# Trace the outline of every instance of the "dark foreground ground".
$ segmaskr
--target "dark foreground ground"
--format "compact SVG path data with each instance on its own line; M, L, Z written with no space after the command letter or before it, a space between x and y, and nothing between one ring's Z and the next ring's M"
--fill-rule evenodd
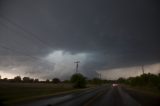
M135 90L133 90L123 87L120 86L114 87L107 85L106 86L102 86L95 88L87 90L69 94L61 95L44 99L39 100L26 103L19 104L16 106L160 106L160 97L158 96L152 95L145 93L140 92ZM15 106L15 104L13 105Z

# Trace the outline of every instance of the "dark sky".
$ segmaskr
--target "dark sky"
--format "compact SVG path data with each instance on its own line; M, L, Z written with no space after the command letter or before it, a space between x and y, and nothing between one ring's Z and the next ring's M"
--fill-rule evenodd
M157 0L0 0L0 54L1 56L0 63L1 70L9 72L16 67L20 68L29 67L23 72L32 74L43 73L43 77L52 77L52 75L46 73L56 70L57 60L63 60L57 64L65 63L68 61L74 62L77 55L80 62L82 58L86 58L82 60L81 71L87 75L92 76L96 70L128 67L152 64L160 62L160 31L159 33L160 26L159 1ZM59 53L63 59L56 59L52 58L48 59L49 55ZM70 76L65 73L62 75L58 75L61 77ZM47 61L53 59L53 62ZM61 69L57 72L61 73ZM60 51L63 51L62 55ZM66 58L70 56L70 59Z

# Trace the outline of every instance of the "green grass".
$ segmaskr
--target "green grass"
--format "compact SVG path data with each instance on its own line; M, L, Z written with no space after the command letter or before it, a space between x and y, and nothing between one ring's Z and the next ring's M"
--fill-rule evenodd
M74 90L71 85L67 84L56 84L58 85L53 84L49 83L51 84L41 83L0 83L0 97L3 101L6 104L10 104L19 102L29 100L31 100L35 98L45 97L50 96L54 94L56 94L60 92L69 91Z
M148 86L126 86L126 88L138 91L143 93L148 94L155 96L160 96L160 90L156 87L152 86L154 87Z

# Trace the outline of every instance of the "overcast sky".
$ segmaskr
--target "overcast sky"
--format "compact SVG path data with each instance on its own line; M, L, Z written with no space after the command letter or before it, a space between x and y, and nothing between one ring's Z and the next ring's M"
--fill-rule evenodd
M64 79L69 78L75 71L75 66L74 62L80 60L79 72L80 72L89 77L95 77L97 72L105 72L104 78L107 78L107 73L114 70L116 75L112 73L108 74L110 76L116 78L121 77L119 73L123 73L124 77L130 76L131 73L136 73L133 75L139 75L133 70L142 65L149 67L151 65L156 67L154 72L160 72L156 65L160 63L160 27L159 0L0 0L0 76L11 77L18 75L44 79L58 77ZM152 72L152 69L146 72ZM122 70L120 71L115 71L116 70Z

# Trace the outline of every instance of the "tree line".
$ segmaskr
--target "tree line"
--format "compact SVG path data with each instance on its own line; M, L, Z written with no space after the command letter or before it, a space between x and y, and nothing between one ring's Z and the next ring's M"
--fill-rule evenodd
M100 85L108 82L107 80L103 80L99 78L87 79L88 78L83 75L79 73L75 73L77 74L73 74L70 78L71 79L62 81L58 78L54 78L51 80L47 79L44 81L40 81L39 79L35 79L28 77L24 77L22 78L21 76L17 76L12 79L5 78L1 79L0 77L0 82L4 82L15 83L52 83L56 84L61 83L68 83L72 84L74 88L85 88L87 84L98 85Z
M34 79L29 77L25 77L21 78L21 76L17 76L12 79L6 79L8 78L0 79L0 82L14 82L31 83L56 83L54 84L63 83L69 83L73 84L73 87L78 88L85 88L87 84L98 85L109 83L121 83L133 86L140 86L155 87L159 89L160 91L160 73L156 75L154 74L149 73L140 75L140 76L125 78L120 78L116 80L104 80L100 78L98 78L86 79L88 78L79 73L76 73L71 76L69 80L66 80L62 81L58 78L54 78L51 80L47 79L44 81L39 81L39 79Z
M159 89L160 91L160 73L156 75L157 74L146 73L144 74L143 74L139 76L126 78L127 79L123 78L119 78L117 81L118 83L122 83L133 86L142 86L151 87L155 87Z
M40 81L40 80L36 78L36 79L28 77L24 77L22 78L21 76L17 76L12 79L5 78L1 79L0 78L0 82L16 82L29 83L60 83L61 82L59 78L54 78L50 81L49 79L46 79L46 81Z

